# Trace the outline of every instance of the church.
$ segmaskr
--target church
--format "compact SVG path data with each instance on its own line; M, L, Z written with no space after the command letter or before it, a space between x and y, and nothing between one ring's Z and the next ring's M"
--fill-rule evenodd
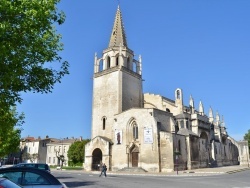
M110 171L120 171L128 169L140 169L147 172L170 172L176 170L182 170L231 165L245 165L249 164L249 154L247 141L236 141L228 135L224 122L218 113L214 114L212 108L209 109L208 115L205 114L202 102L199 102L199 109L195 109L194 100L191 95L188 106L183 103L183 92L181 88L177 88L174 92L176 98L172 99L159 95L147 93L143 93L142 64L142 58L134 59L134 53L128 45L122 18L120 7L118 6L112 31L107 49L104 49L101 58L95 54L94 61L93 90L92 115L92 129L90 142L85 145L85 170L89 171L98 170L101 163L105 163Z

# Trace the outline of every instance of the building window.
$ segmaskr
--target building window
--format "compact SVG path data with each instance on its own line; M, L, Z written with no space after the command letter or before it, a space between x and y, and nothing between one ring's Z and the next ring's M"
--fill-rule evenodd
M55 157L53 157L53 164L55 164Z
M109 55L107 58L107 68L110 68L110 65L111 61Z
M176 93L177 99L180 99L180 91L178 89Z
M138 139L138 127L136 123L133 125L133 137L134 139Z
M182 128L184 128L184 121L182 120L180 121L181 127Z
M119 64L119 57L116 57L116 66L120 65Z
M104 131L106 127L106 117L103 117L102 120L102 127Z
M137 66L135 62L133 64L133 71L136 72L137 72Z
M189 127L189 123L187 119L186 121L186 127L188 130Z
M127 67L129 70L130 66L130 58L128 56L127 61Z
M48 162L49 164L51 161L51 157L49 157Z
M103 71L103 63L102 59L99 63L99 72L102 71Z

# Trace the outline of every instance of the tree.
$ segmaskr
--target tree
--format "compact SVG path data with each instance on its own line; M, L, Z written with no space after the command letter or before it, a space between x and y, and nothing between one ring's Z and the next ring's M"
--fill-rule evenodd
M87 139L86 140L78 141L74 142L70 147L68 151L68 157L69 159L72 163L74 165L81 163L81 165L84 161L85 153L85 144L91 140Z
M248 131L244 136L244 140L248 141L249 151L250 153L250 128Z
M1 0L0 7L0 36L1 40L0 51L0 64L1 70L0 75L1 101L14 106L16 102L21 102L20 92L26 92L30 91L42 93L51 92L55 83L60 81L63 76L68 73L68 63L62 60L58 53L58 52L63 50L63 45L60 41L61 37L58 33L56 35L55 24L61 24L65 21L65 16L63 12L59 12L56 7L60 0ZM59 62L61 65L58 69L52 68L50 64Z
M24 116L23 114L19 115L17 113L14 107L13 109L7 112L8 113L3 113L2 109L1 111L0 109L0 158L1 158L9 154L9 153L18 151L19 147L20 141L21 128L20 127L23 122Z
M14 127L13 123L16 121L23 122L21 116L11 116L11 109L18 103L22 103L21 93L23 92L46 93L51 92L55 83L60 82L62 77L66 74L69 74L68 69L68 62L62 60L59 54L59 52L63 50L63 45L60 41L62 37L56 33L55 24L63 24L65 17L64 13L59 11L56 6L61 0L1 0L0 5L0 87L0 134L3 135L7 132L14 135L18 135L18 130L14 131ZM0 141L0 142L6 144L6 139L0 140ZM20 117L21 119L17 120Z

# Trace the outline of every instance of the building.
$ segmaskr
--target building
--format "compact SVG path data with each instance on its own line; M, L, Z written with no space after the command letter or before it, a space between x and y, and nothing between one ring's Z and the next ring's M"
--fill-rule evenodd
M46 163L49 165L63 166L67 166L69 165L68 152L69 149L72 144L77 141L82 141L82 137L79 138L81 139L77 139L73 137L71 138L66 138L55 141L47 144L47 154Z
M67 166L68 166L69 159L68 158L68 152L69 148L74 142L78 141L82 141L82 137L78 138L64 138L62 139L50 138L47 135L45 139L30 137L23 138L20 143L20 152L14 155L14 154L11 155L10 162L13 163L25 162L26 163L46 163L49 165L62 166L60 165Z
M21 156L19 157L21 158L20 162L31 163L46 163L47 151L47 144L50 143L57 141L57 139L51 138L48 137L50 136L46 136L46 138L42 139L39 136L37 139L33 137L27 137L22 139L20 143Z
M217 112L215 116L211 107L207 117L202 102L199 103L199 109L195 109L194 100L191 95L189 105L183 104L183 92L180 87L175 90L175 99L170 99L166 97L149 93L143 94L142 87L142 59L140 55L138 60L134 59L134 52L128 47L120 9L118 6L108 48L103 51L102 57L98 58L96 53L94 60L93 91L92 116L92 126L91 141L85 145L85 169L89 171L97 169L100 163L105 163L110 171L125 170L132 167L151 172L166 172L176 170L178 167L179 170L241 164L249 164L249 155L247 142L238 142L231 138L227 133L224 121Z

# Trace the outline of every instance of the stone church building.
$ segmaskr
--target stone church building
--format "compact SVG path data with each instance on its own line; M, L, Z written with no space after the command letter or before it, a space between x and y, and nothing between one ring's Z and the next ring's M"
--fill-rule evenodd
M175 90L175 99L170 99L163 96L148 93L144 94L142 88L142 60L140 55L138 60L134 59L134 52L128 47L120 9L118 5L118 7L108 47L103 52L102 57L98 58L95 54L94 64L93 87L92 120L92 126L91 141L85 145L85 169L88 171L93 170L97 170L100 163L105 163L110 171L116 171L130 168L134 169L138 168L150 172L169 172L177 169L181 170L210 167L214 166L237 165L245 165L249 163L248 145L246 141L237 142L227 134L226 128L223 120L217 112L215 115L210 107L208 115L205 114L202 102L199 102L199 109L195 109L194 100L191 95L188 106L183 103L183 92L180 87Z

